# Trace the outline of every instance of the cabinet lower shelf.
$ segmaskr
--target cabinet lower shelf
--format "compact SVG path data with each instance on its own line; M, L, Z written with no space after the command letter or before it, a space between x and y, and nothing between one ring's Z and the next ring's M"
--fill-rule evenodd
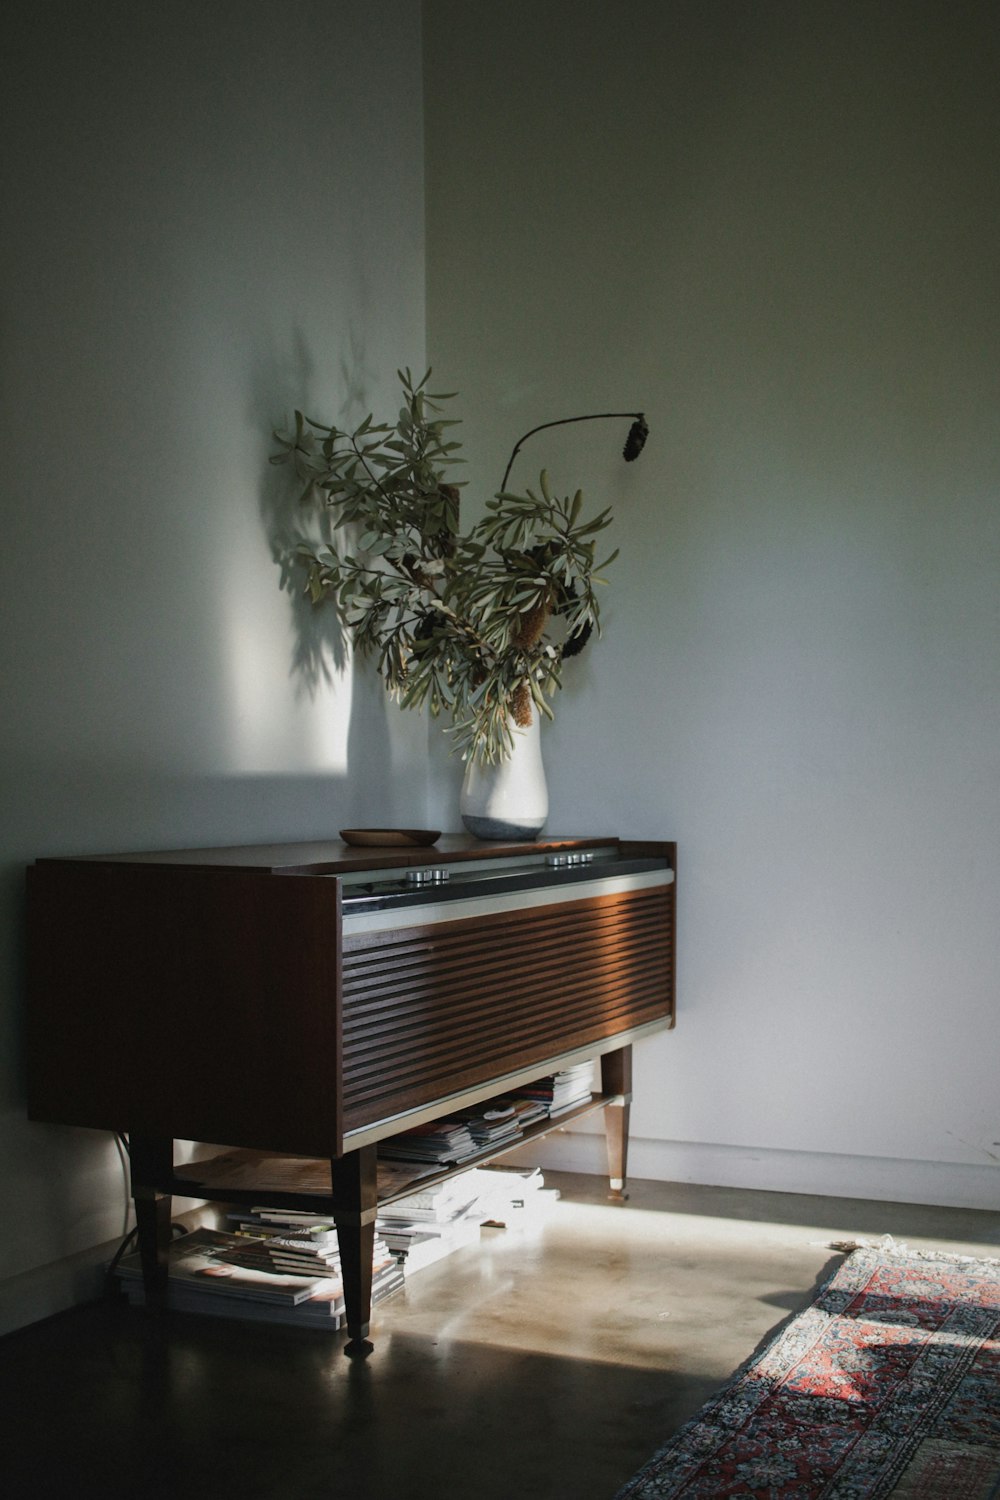
M321 1212L332 1211L331 1162L318 1158L300 1158L239 1149L188 1162L174 1169L166 1179L149 1184L158 1191L184 1197L246 1205L266 1203L269 1207ZM516 1139L484 1148L454 1164L426 1169L397 1162L377 1163L377 1204L384 1205L437 1185L472 1167L488 1164L587 1116L625 1102L622 1096L594 1093L590 1098L524 1128Z

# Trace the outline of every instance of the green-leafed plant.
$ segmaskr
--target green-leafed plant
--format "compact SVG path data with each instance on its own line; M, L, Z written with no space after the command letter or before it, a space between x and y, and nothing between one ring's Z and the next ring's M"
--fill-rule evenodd
M405 707L427 706L432 714L448 713L458 751L486 762L503 758L510 752L514 726L530 725L535 710L552 717L548 700L561 684L562 667L601 626L596 589L617 552L596 562L596 538L611 522L610 508L586 518L580 490L570 498L556 495L543 471L537 492L511 493L506 487L513 462L524 440L543 428L594 417L569 418L535 427L515 444L499 493L486 503L485 514L465 534L460 531L459 485L445 479L450 466L462 462L450 431L457 423L440 415L451 395L427 392L429 373L416 385L409 370L399 373L404 401L395 424L376 424L370 415L351 433L295 413L294 431L274 433L279 446L271 462L291 465L303 486L302 501L330 509L339 534L335 544L300 544L308 594L315 604L330 600L357 650L373 659L389 692ZM633 417L624 458L638 457L648 431L642 413L599 413L600 417Z

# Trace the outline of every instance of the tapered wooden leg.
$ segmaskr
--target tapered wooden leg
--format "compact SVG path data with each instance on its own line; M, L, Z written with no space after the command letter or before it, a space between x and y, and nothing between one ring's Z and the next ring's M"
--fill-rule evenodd
M604 1055L601 1059L601 1074L602 1092L613 1097L613 1102L606 1107L604 1113L609 1175L609 1197L616 1202L627 1198L626 1186L630 1104L632 1093L632 1047L628 1045Z
M372 1144L331 1161L334 1218L338 1236L349 1341L344 1352L352 1356L365 1356L373 1350L368 1338L371 1313L372 1277L377 1199L377 1150Z
M170 1179L173 1167L173 1139L133 1134L130 1138L130 1179L136 1217L137 1234L146 1303L147 1307L161 1307L165 1302L169 1248L171 1233L171 1194L162 1190Z

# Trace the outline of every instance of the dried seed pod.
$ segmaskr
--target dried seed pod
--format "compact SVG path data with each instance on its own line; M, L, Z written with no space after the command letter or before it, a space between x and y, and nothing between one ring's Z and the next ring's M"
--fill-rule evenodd
M512 700L512 709L514 721L518 727L525 728L532 724L532 701L530 689L527 684L521 682L515 690Z
M549 613L548 599L543 599L531 610L522 615L512 641L513 645L519 649L526 650L537 644L543 634Z
M563 645L561 656L564 660L579 654L583 649L592 633L592 625L586 621L583 625L569 635Z

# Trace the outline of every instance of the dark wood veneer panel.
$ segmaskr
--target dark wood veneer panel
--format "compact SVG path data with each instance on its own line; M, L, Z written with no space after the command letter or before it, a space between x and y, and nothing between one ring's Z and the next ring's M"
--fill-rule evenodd
M115 1130L239 1144L298 1154L331 1155L340 1148L339 1095L338 886L327 879L271 877L251 872L46 861L29 870L28 1104L31 1118Z

